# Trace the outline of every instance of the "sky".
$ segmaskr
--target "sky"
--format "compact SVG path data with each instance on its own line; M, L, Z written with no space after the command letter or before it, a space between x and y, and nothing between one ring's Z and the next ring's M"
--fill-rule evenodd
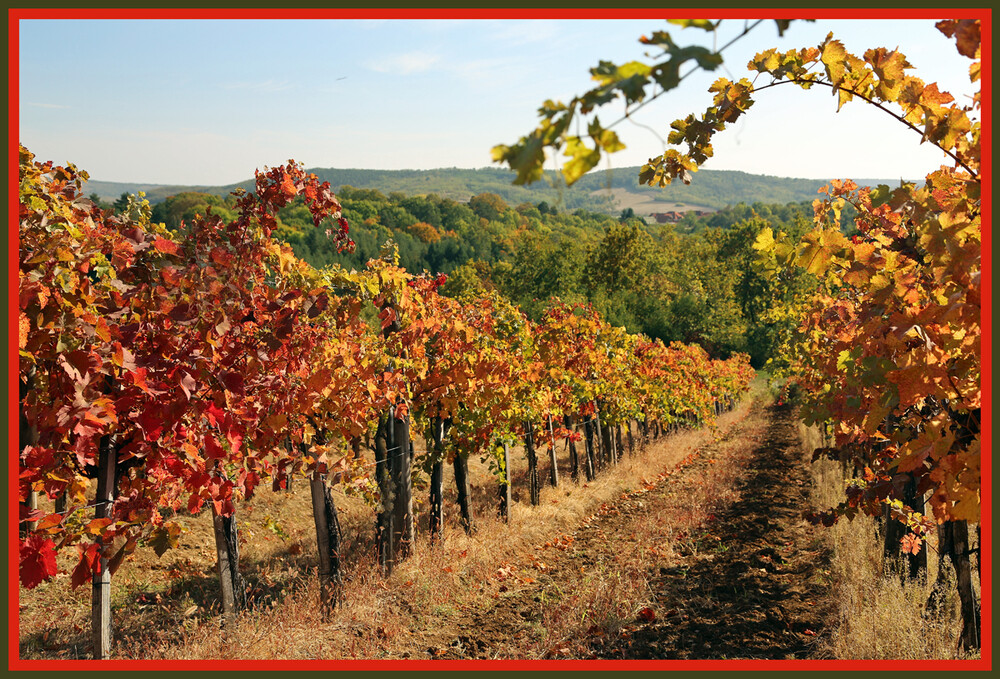
M723 45L744 28L744 20L725 20L716 35L670 25L660 16L644 20L531 19L527 20L21 20L19 27L19 135L38 159L74 163L96 180L164 184L228 185L251 177L255 169L295 160L309 167L384 169L476 168L492 166L491 147L512 143L536 127L538 107L547 99L564 101L591 88L589 69L601 61L648 60L638 37L666 29L678 44ZM858 101L839 111L829 91L785 86L762 92L743 121L715 137L715 154L704 167L785 177L915 179L948 161L945 156L886 114ZM973 91L968 78L968 62L929 20L822 20L793 23L780 39L773 21L766 21L724 52L724 66L712 73L699 72L616 128L627 149L609 157L612 168L639 165L662 152L671 121L710 106L709 85L719 77L752 77L745 67L754 53L772 46L783 50L818 45L830 31L858 54L871 47L899 48L914 66L914 74L967 102ZM621 102L599 113L605 124L622 116Z

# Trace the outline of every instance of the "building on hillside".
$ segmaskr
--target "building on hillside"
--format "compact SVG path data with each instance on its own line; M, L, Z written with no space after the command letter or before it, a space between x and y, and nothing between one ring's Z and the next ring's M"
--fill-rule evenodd
M657 213L653 213L650 215L658 224L671 223L675 223L684 217L683 213L676 211L667 211L669 212Z

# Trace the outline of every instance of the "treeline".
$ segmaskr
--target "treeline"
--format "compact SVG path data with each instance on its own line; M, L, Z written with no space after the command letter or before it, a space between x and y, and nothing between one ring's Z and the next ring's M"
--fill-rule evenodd
M638 185L639 167L625 167L591 172L568 188L559 174L548 170L541 180L525 185L512 185L515 173L503 168L443 168L427 170L386 170L314 168L309 171L331 184L337 195L344 186L365 189L374 189L386 193L400 192L410 196L433 194L461 202L481 193L495 193L510 205L545 202L566 211L582 209L612 214L619 211L610 203L605 188L618 188L657 200L721 208L742 203L783 204L813 200L826 181L817 179L784 178L733 171L702 170L694 174L690 186L677 183L659 189ZM188 186L111 182L88 180L85 191L111 201L122 194L143 191L153 205L183 193L202 193L224 197L237 188L253 190L253 179L234 184L215 186ZM898 187L898 180L855 180L861 185L885 184Z
M626 212L616 216L580 209L564 211L545 201L511 206L495 193L481 193L464 203L434 194L415 196L342 186L338 194L356 249L341 253L312 222L308 209L298 200L278 212L276 235L291 245L296 255L317 268L335 264L361 271L389 240L397 245L400 265L410 272L446 273L449 278L442 291L455 297L464 292L497 291L524 310L531 319L537 321L553 296L570 303L588 302L613 324L663 340L699 344L714 358L725 358L736 352L747 352L756 368L770 357L790 322L782 310L808 283L807 275L775 282L755 271L753 242L764 227L796 237L808 230L813 212L810 203L736 205L702 217L687 216L677 225L649 223ZM153 206L152 219L174 230L209 211L228 221L234 216L232 199L205 193L181 193ZM117 212L127 203L122 197Z
M719 208L741 203L752 203L764 196L769 203L780 204L813 200L817 195L817 191L828 182L818 179L784 178L751 174L739 171L701 170L693 174L690 185L677 182L661 188L653 188L639 184L639 167L617 169L614 173L602 172L593 172L583 177L574 185L589 192L609 188L620 188L632 192L652 195L658 200L709 206Z
M758 217L782 227L805 219L811 222L813 215L812 200L797 202L781 203L764 203L758 202L729 205L717 211L706 215L698 216L693 211L685 213L684 217L674 224L676 231L680 233L695 233L711 228L728 229L748 219ZM847 203L842 208L842 231L848 236L858 234L855 219L857 212L853 205Z

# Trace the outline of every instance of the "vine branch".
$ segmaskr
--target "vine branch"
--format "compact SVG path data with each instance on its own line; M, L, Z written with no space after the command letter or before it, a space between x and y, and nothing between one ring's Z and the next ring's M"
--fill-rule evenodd
M805 83L812 85L822 85L834 90L846 92L866 102L889 115L901 123L923 136L924 132L901 116L893 112L877 101L846 87L834 85L830 82L819 80L809 80L798 78L778 81L759 87L755 87L752 92L756 93L783 84L796 84L801 85ZM950 151L941 147L937 142L930 142L951 158L971 175L973 179L978 180L980 176L956 155Z

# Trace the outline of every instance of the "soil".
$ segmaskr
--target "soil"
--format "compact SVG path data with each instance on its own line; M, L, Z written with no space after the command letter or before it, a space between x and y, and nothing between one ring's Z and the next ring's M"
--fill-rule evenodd
M749 416L668 472L602 509L578 527L558 555L540 556L547 564L535 583L506 594L502 586L492 607L467 611L419 641L425 658L518 658L540 636L553 602L584 590L584 583L597 573L619 566L622 549L637 549L636 534L648 525L648 516L658 509L682 523L685 489L698 484L724 464L746 466L735 474L730 500L697 526L678 526L675 543L647 564L648 600L634 618L590 626L581 638L554 644L542 657L573 657L619 659L775 659L817 657L817 645L833 615L827 567L829 557L821 532L801 517L808 504L810 478L792 411L779 406L755 406Z

